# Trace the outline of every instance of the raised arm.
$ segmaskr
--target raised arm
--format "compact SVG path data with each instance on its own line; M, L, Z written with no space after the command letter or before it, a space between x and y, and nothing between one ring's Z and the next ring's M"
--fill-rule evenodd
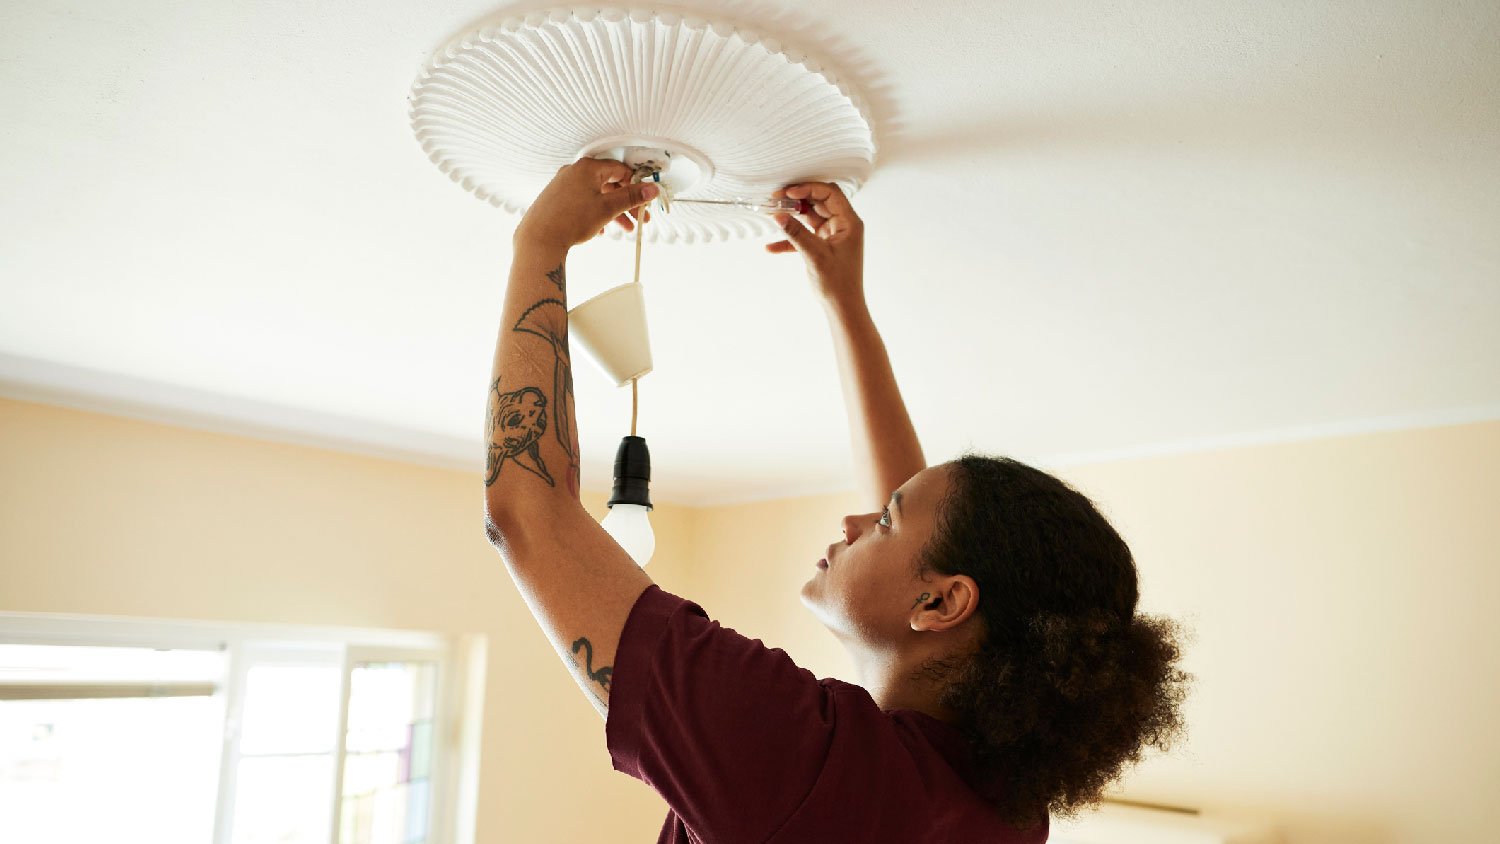
M620 162L584 160L562 169L537 199L516 230L513 259L496 346L486 414L487 462L485 485L486 530L539 624L601 715L607 711L613 661L621 631L634 603L652 581L582 508L578 487L579 459L568 335L565 261L571 246L586 240L613 217L648 200L656 192L653 186L627 185L632 171Z
M809 277L822 301L832 334L841 380L860 495L873 510L885 505L893 491L927 465L892 370L887 352L867 307L863 287L863 224L837 186L823 183L791 185L778 194L811 201L811 213L795 218L784 214L777 217L789 239L767 246L774 253L802 252Z

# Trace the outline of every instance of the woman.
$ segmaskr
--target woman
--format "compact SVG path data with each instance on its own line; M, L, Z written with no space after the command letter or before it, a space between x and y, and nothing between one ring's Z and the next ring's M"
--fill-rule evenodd
M802 253L833 332L864 498L873 511L843 518L843 530L800 593L804 603L849 650L860 683L815 678L783 653L716 624L695 604L657 588L578 505L571 397L551 366L567 367L565 322L551 329L555 360L541 359L535 315L565 301L565 255L614 217L629 229L628 211L654 198L654 187L628 184L631 172L620 163L583 160L560 171L517 228L511 277L491 394L487 529L544 629L606 720L606 740L615 768L651 784L670 806L660 842L1042 842L1049 814L1087 805L1147 746L1165 747L1180 730L1178 710L1186 677L1176 668L1177 646L1171 623L1136 614L1137 577L1128 547L1088 500L1051 476L1011 460L971 455L927 468L862 293L863 224L834 185L791 185L784 195L810 201L810 215L778 218L788 238L768 250ZM533 430L546 431L546 413L556 406L555 435L527 438L526 471L495 471L519 455L506 420L524 393ZM571 463L566 493L541 465L550 457Z

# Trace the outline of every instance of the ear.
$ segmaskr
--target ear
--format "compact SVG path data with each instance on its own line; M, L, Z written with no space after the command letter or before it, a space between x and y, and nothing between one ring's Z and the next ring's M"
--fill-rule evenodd
M967 575L945 575L936 577L922 594L929 595L924 601L918 596L918 601L913 607L909 622L911 629L920 632L940 632L956 628L977 612L979 595L975 581Z

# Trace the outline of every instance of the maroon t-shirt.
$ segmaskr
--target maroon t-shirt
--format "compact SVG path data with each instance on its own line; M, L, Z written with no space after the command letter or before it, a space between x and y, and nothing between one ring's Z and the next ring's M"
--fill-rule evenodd
M963 736L954 727L912 710L882 711L863 688L833 679L818 680L786 655L710 620L699 606L651 585L638 599L623 629L613 666L605 737L615 768L653 786L670 807L658 844L702 844L844 842L1039 844L1047 839L1047 825L1020 832L1003 823L967 782L968 755Z

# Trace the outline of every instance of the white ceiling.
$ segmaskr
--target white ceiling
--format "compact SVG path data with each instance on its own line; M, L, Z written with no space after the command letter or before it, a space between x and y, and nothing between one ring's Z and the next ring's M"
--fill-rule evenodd
M867 289L931 461L968 446L1050 463L1293 435L1500 417L1500 5L1489 3L950 2L945 4L837 2L695 3L810 47L846 69L872 103L880 147L875 173L855 203L868 221ZM290 2L7 0L0 8L0 378L6 394L479 469L484 395L514 219L452 185L423 155L407 126L406 92L431 50L499 8L477 0ZM846 487L850 462L831 346L797 260L744 244L650 248L645 269L657 372L642 382L641 431L652 444L658 501L715 502ZM587 487L607 487L613 450L629 423L629 393L580 370L577 401ZM574 302L628 278L629 244L602 241L577 250L569 274Z

